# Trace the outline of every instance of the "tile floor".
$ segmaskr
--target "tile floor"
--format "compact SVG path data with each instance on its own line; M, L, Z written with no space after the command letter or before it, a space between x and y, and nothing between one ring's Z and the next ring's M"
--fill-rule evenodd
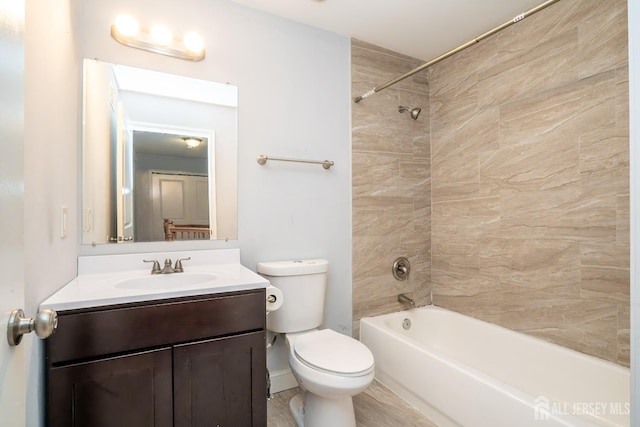
M354 405L357 423L357 427L437 427L437 425L429 420L385 387L375 380L368 389L354 398ZM298 388L277 393L268 403L268 427L296 427L295 422L290 414L288 406L290 398L298 392Z

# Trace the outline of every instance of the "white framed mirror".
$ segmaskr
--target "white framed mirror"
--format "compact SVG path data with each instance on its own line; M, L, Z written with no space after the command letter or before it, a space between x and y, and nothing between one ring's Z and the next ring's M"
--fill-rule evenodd
M82 244L131 243L172 240L237 239L237 115L238 99L236 86L200 80L86 59L84 63L83 90L82 191Z

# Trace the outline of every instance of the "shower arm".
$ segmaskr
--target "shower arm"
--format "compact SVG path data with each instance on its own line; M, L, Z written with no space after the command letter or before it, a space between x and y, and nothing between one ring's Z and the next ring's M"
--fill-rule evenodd
M484 39L544 9L559 1L560 0L549 0L540 5L516 16L512 19L463 44L432 60L400 76L375 87L363 94L354 98L354 102L358 103L365 98L385 89L415 74L424 70L430 66L435 64L469 47L478 43Z

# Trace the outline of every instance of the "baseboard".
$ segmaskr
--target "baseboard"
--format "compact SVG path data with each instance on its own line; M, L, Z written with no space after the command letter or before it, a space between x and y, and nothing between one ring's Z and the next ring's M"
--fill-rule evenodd
M276 393L293 388L298 387L297 381L289 368L275 371L270 371L271 390L270 390L272 394Z

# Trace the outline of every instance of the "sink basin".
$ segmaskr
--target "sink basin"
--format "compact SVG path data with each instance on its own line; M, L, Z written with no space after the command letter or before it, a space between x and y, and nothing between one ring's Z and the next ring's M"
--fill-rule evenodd
M202 273L173 273L171 274L166 274L152 275L144 277L123 280L115 285L116 288L127 289L147 289L152 290L175 289L183 287L204 284L214 280L218 277L212 274Z

